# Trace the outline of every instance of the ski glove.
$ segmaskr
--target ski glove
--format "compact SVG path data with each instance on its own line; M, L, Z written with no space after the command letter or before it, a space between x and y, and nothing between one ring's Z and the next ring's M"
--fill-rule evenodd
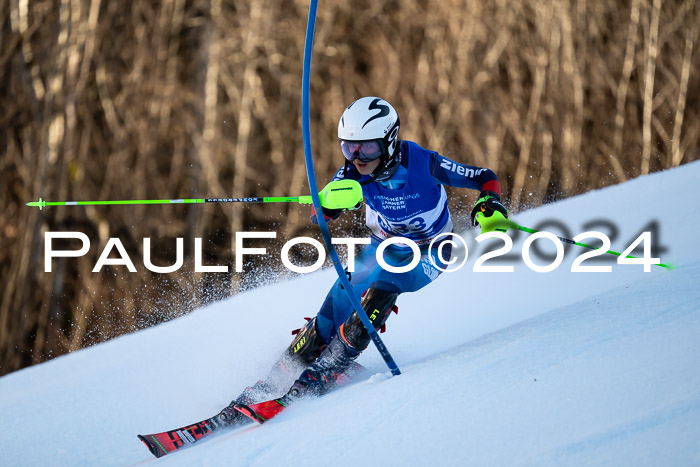
M482 191L471 213L472 226L481 226L482 234L488 232L496 230L496 231L507 232L509 225L507 219L509 215L508 211L500 201L500 197L497 193L489 191Z
M342 212L349 210L350 209L331 209L322 207L323 216L326 221L333 220L339 217ZM315 209L312 205L312 214L310 219L313 225L318 225L318 221L317 216L315 212ZM362 203L360 202L350 210L355 210L360 208Z

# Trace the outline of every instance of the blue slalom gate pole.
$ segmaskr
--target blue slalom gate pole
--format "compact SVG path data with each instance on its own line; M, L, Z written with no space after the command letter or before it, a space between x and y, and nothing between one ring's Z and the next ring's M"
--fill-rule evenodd
M309 98L310 84L310 70L317 5L317 0L311 0L307 25L303 66L302 89L302 115L303 143L308 180L314 207L323 239L340 280L355 310L361 319L376 347L393 375L399 375L401 372L363 309L348 280L334 246L331 241L331 237L323 214L317 187L313 163L310 136Z

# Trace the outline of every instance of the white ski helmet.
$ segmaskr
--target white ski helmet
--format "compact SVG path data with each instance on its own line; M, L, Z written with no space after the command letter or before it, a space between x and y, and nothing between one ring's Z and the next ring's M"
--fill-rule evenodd
M341 143L341 148L347 160L351 161L357 157L364 161L368 161L381 157L384 163L379 165L377 173L396 163L395 157L398 151L399 142L398 137L400 122L398 114L391 104L379 97L364 97L355 101L347 107L340 119L338 127L338 137ZM378 146L376 152L369 150L356 151L351 154L343 142L365 142L369 143L376 142ZM368 149L375 149L376 145L368 145Z

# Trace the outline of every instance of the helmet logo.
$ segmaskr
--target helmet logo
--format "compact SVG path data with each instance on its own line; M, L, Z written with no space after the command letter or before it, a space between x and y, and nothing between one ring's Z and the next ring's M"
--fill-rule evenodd
M388 106L378 103L382 101L379 97L371 102L369 106L369 110L379 110L379 112L371 117L363 124L362 128L363 128L372 121L379 118L389 115L390 111Z
M390 141L394 140L397 137L399 129L398 125L394 127L394 129L388 139Z

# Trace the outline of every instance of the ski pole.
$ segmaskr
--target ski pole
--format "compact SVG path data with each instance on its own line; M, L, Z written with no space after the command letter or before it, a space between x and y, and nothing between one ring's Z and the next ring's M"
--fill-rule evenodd
M314 203L311 195L292 197L256 197L234 198L210 198L126 200L84 201L68 201L56 202L46 201L39 197L39 201L26 203L27 206L43 208L49 206L74 206L97 205L139 205L162 204L188 204L211 203L268 203L297 202L308 206ZM331 209L350 209L363 201L362 190L358 182L354 180L347 179L330 182L319 194L322 206Z
M590 249L595 250L601 249L598 247L592 246L581 242L577 242L571 239L565 238L554 234L561 242L571 244ZM519 230L527 233L532 234L540 232L538 230L525 227L519 225L511 220L510 221L509 227L515 230ZM657 266L666 268L670 270L675 268L669 264L659 263L654 264ZM608 250L604 253L622 257L622 253L610 250ZM626 258L634 259L638 259L638 257L627 255Z

